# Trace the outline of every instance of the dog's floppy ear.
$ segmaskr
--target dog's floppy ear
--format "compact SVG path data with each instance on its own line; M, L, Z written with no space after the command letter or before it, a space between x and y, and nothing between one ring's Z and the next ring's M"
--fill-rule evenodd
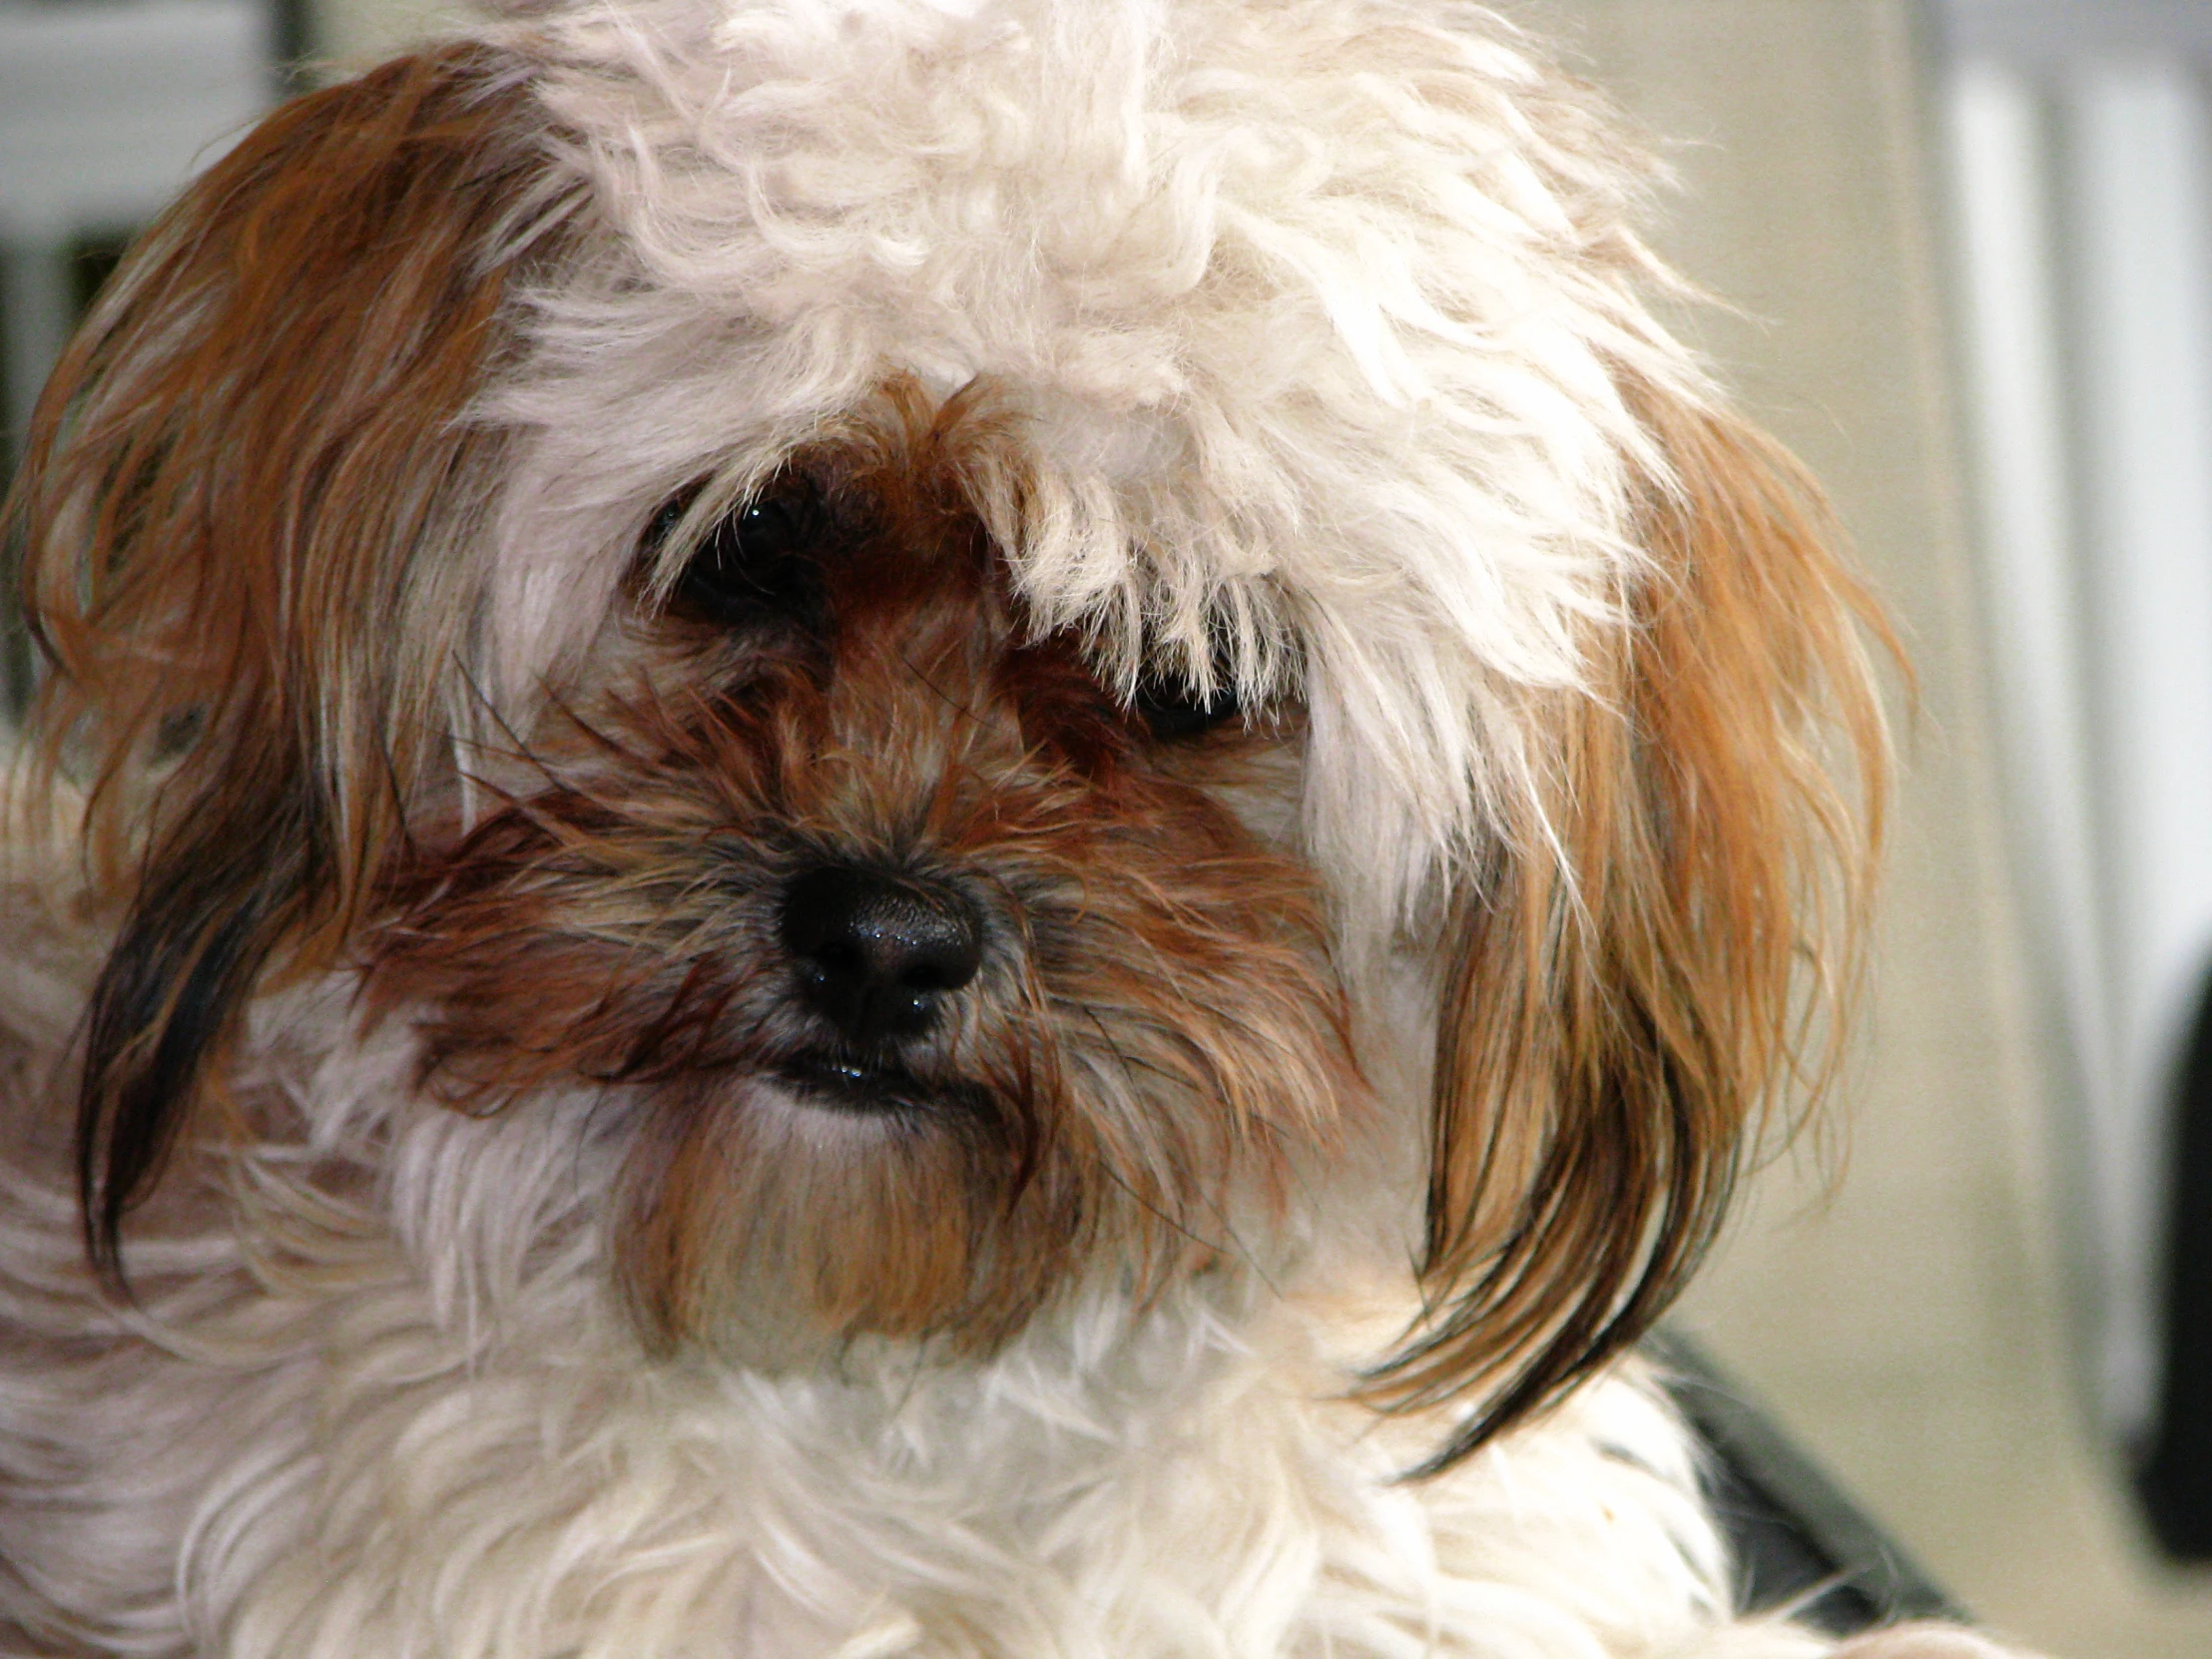
M1891 642L1877 607L1837 562L1821 497L1790 456L1728 415L1652 393L1637 408L1673 472L1646 484L1639 527L1651 564L1627 600L1630 623L1593 646L1593 684L1552 706L1544 801L1465 873L1453 897L1440 1006L1424 1279L1429 1320L1370 1382L1380 1402L1405 1408L1470 1396L1480 1404L1426 1470L1441 1468L1548 1401L1643 1332L1672 1299L1713 1239L1736 1176L1780 1108L1811 1103L1834 1068L1856 977L1887 779L1888 744L1862 641Z
M91 879L124 913L88 1017L78 1132L80 1190L93 1260L119 1282L122 1217L150 1189L187 1108L256 981L284 960L309 960L340 933L449 729L440 701L475 603L462 529L488 499L492 438L457 419L500 343L503 288L548 209L532 200L547 171L516 116L526 88L515 60L480 47L405 59L280 108L203 176L133 252L58 369L39 408L13 508L24 546L26 609L49 671L33 713L33 796L57 774L83 783Z

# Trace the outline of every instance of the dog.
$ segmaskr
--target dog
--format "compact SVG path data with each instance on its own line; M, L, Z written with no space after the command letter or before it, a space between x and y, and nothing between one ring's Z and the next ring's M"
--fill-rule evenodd
M1739 1616L1686 1434L1632 1349L1712 1242L1736 1175L1821 1092L1846 1025L1885 786L1876 610L1837 558L1818 492L1655 318L1687 292L1638 239L1654 174L1601 103L1498 17L1442 0L592 0L527 8L281 107L214 164L130 255L46 390L13 508L43 682L17 746L0 1024L0 1653L381 1659L1818 1655L1836 1644L1780 1617ZM1850 1646L1883 1657L1993 1652L1967 1633L1915 1625Z

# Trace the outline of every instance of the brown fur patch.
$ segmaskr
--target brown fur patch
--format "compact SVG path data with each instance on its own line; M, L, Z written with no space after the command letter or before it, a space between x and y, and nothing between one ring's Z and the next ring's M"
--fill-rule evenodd
M80 1179L94 1258L117 1277L122 1216L145 1195L239 1009L276 962L328 959L411 805L430 791L442 758L443 709L480 575L459 545L498 477L497 442L455 418L503 347L502 304L516 266L550 254L566 205L536 198L545 174L518 64L479 46L410 58L282 107L205 174L136 248L57 370L38 409L12 509L26 529L26 591L36 640L52 668L31 718L35 775L20 801L32 817L56 773L85 784L84 830L96 898L128 908L90 1017L79 1127Z
M1428 1466L1437 1469L1558 1395L1649 1328L1679 1292L1715 1238L1737 1178L1779 1108L1809 1112L1836 1069L1858 981L1890 760L1861 630L1895 649L1878 608L1840 564L1820 493L1788 454L1733 419L1646 396L1640 407L1676 471L1648 485L1643 532L1659 573L1630 597L1636 625L1595 645L1596 695L1559 700L1548 837L1533 825L1470 875L1458 899L1439 1019L1425 1279L1435 1316L1370 1383L1379 1404L1409 1409L1472 1394L1481 1405Z
M582 1080L614 1091L633 1141L617 1242L621 1279L643 1325L660 1344L701 1335L762 1364L800 1358L856 1335L941 1335L965 1350L999 1343L1056 1294L1104 1271L1146 1292L1237 1247L1237 1219L1277 1220L1294 1157L1331 1144L1360 1094L1311 876L1255 839L1198 784L1173 778L1065 640L1027 641L975 526L921 495L903 470L839 482L841 528L823 546L825 636L773 615L714 644L678 612L642 621L634 686L581 704L530 755L541 776L446 850L426 851L393 884L393 919L369 943L371 1011L416 1010L424 1025L426 1084L466 1110L525 1110L546 1085ZM827 862L889 868L957 889L984 919L984 964L935 1031L900 1047L895 1098L874 1112L826 1105L792 1075L835 1037L801 1001L776 917L794 876ZM1199 739L1230 767L1239 738Z

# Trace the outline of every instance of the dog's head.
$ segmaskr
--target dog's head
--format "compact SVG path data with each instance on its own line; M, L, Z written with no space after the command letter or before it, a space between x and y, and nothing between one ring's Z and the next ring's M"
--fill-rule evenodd
M221 1078L254 998L307 974L352 975L359 1021L414 1031L421 1096L502 1121L586 1094L623 1148L605 1259L646 1340L788 1365L862 1333L988 1351L1071 1287L1109 1281L1138 1296L1303 1236L1315 1204L1378 1203L1400 1175L1426 1315L1368 1381L1379 1403L1478 1402L1447 1458L1535 1406L1650 1322L1699 1256L1759 1125L1831 1058L1883 767L1856 590L1826 551L1818 503L1791 463L1731 417L1645 305L1666 280L1629 228L1642 175L1599 111L1488 15L1414 0L621 0L523 19L286 105L213 168L128 262L50 388L19 493L34 626L51 668L35 717L45 763L85 783L95 878L122 918L86 1027L79 1169L93 1257L119 1277L123 1223Z

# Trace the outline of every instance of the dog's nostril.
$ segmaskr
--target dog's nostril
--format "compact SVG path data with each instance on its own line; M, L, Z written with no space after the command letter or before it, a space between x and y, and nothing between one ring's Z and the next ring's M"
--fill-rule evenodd
M783 941L795 960L803 995L852 1042L866 1046L921 1033L936 1019L939 994L957 990L972 980L981 962L981 925L973 905L957 891L939 884L850 865L813 868L794 881L786 896L781 923Z

